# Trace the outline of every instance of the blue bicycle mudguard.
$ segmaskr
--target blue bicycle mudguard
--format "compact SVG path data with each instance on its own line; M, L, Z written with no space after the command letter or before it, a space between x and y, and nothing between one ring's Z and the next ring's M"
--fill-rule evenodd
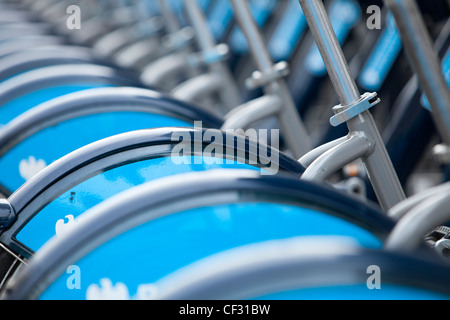
M193 263L148 286L147 289L152 289L152 298L168 300L199 300L203 299L220 300L258 299L269 300L276 299L299 300L320 299L347 300L351 299L362 300L399 300L450 299L450 285L449 266L434 257L428 257L362 248L347 237L334 237L312 236L259 242L224 251ZM107 288L100 289L98 283L88 290L89 295L99 293L109 294ZM109 278L102 278L102 284L111 284Z
M108 85L104 84L86 83L75 83L71 85L56 86L31 92L2 105L0 108L0 124L3 126L18 116L42 103L67 94L84 90L95 88L107 87Z
M298 43L307 29L307 22L300 5L297 0L290 0L289 4L285 11L286 11L277 28L270 40L268 46L269 51L274 61L278 61L289 60Z
M262 174L287 173L297 179L304 170L295 160L248 139L242 136L233 135L216 130L217 136L206 136L206 131L183 128L158 128L160 129L136 131L102 140L87 146L57 161L23 186L9 198L18 217L1 236L1 242L29 256L56 232L54 218L64 220L67 215L67 209L71 208L75 209L69 217L75 217L91 207L121 191L157 178L187 172L198 172L217 168L262 170ZM194 149L190 151L183 150L182 154L176 149L181 143L175 135L183 135L183 144L187 135L190 143L194 144ZM73 199L79 204L73 206ZM214 146L214 151L211 155L211 147ZM61 206L67 208L60 211ZM235 154L230 156L230 150ZM108 181L111 177L115 181Z
M265 25L270 16L279 3L275 0L253 0L249 2L252 15L256 23L260 28L264 28ZM232 32L229 40L230 46L233 52L238 55L242 55L247 54L249 49L248 46L247 41L242 31L237 26Z
M178 213L176 217L168 217L142 226L123 235L104 245L74 264L82 270L83 290L70 290L65 286L70 274L65 274L48 289L41 299L95 299L89 291L102 279L110 279L114 283L120 282L126 285L132 297L139 293L138 287L143 284L150 284L168 274L195 261L224 250L250 243L301 235L305 236L323 233L322 228L327 228L326 234L339 230L339 234L350 235L360 239L366 246L378 245L371 235L350 224L332 218L318 211L300 207L267 203L245 203L202 208ZM141 266L146 266L141 269L135 264L138 256ZM105 271L107 265L116 266ZM151 253L144 257L139 252ZM135 270L127 274L123 270ZM121 265L117 260L124 261Z
M155 180L159 178L187 172L196 172L220 168L225 169L258 169L248 165L234 161L228 165L224 160L216 164L214 158L197 156L193 157L166 157L142 161L117 168L94 177L72 188L53 201L36 215L16 236L16 240L25 245L34 252L38 250L52 237L59 231L56 226L60 226L70 220L77 217L84 212L105 200L121 192L143 183ZM255 208L254 214L262 208ZM212 210L213 214L220 211ZM275 208L273 212L278 212Z
M373 248L380 248L384 237L392 226L392 222L377 211L345 196L341 199L337 200L341 196L330 189L281 176L262 176L254 171L249 178L236 173L237 179L233 175L233 171L227 171L181 176L174 176L169 180L155 181L164 195L164 202L159 194L147 193L147 198L165 205L171 204L173 209L166 210L155 203L132 211L152 218L141 220L147 222L121 232L102 245L98 241L84 239L83 243L95 243L98 247L82 258L69 262L83 270L83 290L69 290L66 285L68 274L64 274L42 298L59 297L65 299L84 299L89 286L104 278L122 282L129 288L131 297L135 294L139 285L145 283L151 283L165 275L188 264L217 252L245 244L267 240L288 238L294 236L321 235L346 235L358 240L361 245ZM112 218L115 214L104 206L109 206L107 201L80 216L80 220L68 218L75 228L82 227L76 224L84 218L100 219L99 211L108 210ZM136 204L143 205L141 201L129 196L151 187L151 183L127 191L110 200L109 204L125 197ZM73 248L66 247L67 257L73 254L77 244L72 242ZM104 263L118 267L105 270ZM128 225L132 227L134 219L129 215ZM63 230L64 220L60 220L58 228ZM349 208L355 205L360 208L355 212ZM56 239L69 239L65 236L59 235ZM140 269L136 264L137 260L144 267ZM195 183L196 178L204 181L199 184ZM88 225L101 227L91 221ZM154 213L147 211L158 207ZM182 205L189 198L189 205ZM102 234L102 230L97 230L95 234ZM84 235L89 238L89 231ZM64 271L58 266L59 272ZM216 197L217 204L213 204Z
M106 114L100 114L83 117L82 119L75 119L57 125L32 136L18 145L9 152L0 158L0 169L2 172L1 184L6 190L14 191L43 168L54 161L76 149L95 141L117 134L134 130L168 126L191 126L192 124L177 118L162 115L146 113L120 112ZM51 142L51 148L42 148L50 142Z
M0 169L3 173L0 182L3 188L12 192L44 167L63 156L89 143L120 133L141 129L160 127L183 126L192 126L195 121L202 121L206 127L219 127L221 122L211 115L187 104L169 98L150 90L134 88L119 88L102 88L86 90L60 97L35 108L15 119L11 123L0 130L1 150ZM47 145L50 140L52 145Z
M51 66L29 71L11 78L1 83L0 84L0 123L4 125L17 116L41 103L66 94L92 88L111 86L135 86L142 87L138 81L133 79L133 75L130 73L104 66L89 64L76 64L72 65L63 65Z

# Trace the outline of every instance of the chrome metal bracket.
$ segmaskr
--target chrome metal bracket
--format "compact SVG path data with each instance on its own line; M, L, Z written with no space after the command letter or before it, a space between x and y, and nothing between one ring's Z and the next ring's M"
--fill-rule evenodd
M246 80L245 84L247 89L251 90L262 87L272 82L285 77L289 74L290 71L288 63L284 61L282 61L272 66L272 68L268 70L263 72L261 71L257 71L253 72L251 77Z
M359 100L352 104L343 106L344 105L338 105L333 108L334 116L330 118L330 124L335 127L341 124L346 122L351 119L368 110L379 103L382 100L378 97L376 92L371 93L364 93Z

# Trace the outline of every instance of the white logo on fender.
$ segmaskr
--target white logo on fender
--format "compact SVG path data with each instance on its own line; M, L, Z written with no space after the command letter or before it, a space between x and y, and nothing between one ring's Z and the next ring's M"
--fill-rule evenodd
M96 284L93 284L89 286L86 292L86 299L89 300L129 300L130 298L127 286L121 282L117 283L113 286L112 282L109 278L104 278L100 280L100 286Z
M28 180L36 174L47 166L46 162L45 161L41 159L37 160L34 156L29 156L28 159L24 159L20 161L19 166L19 172L22 178L26 180L27 181Z
M129 300L133 299L142 300L151 300L155 298L159 289L153 284L142 284L138 286L137 291L135 296L131 297L129 293L128 287L123 283L119 282L113 286L111 280L107 278L102 278L100 281L100 286L96 284L91 284L88 288L86 292L86 300Z
M59 219L56 224L55 229L57 237L58 236L62 236L62 235L67 233L70 229L74 227L75 223L75 220L73 215L68 215L64 217L68 220L67 221L66 223L65 219Z

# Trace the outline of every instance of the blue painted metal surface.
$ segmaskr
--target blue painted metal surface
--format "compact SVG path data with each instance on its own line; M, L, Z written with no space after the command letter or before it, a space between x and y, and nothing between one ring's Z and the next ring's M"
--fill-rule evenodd
M210 163L204 158L196 156L197 157L184 157L182 160L177 157L166 157L137 162L116 168L96 176L82 183L63 194L47 206L34 217L18 234L16 238L35 252L48 240L56 233L56 226L60 219L67 220L66 216L76 217L91 208L114 195L138 185L160 178L181 173L203 171L211 169L223 168L236 169L258 169L249 165L235 162L228 164L223 161L223 163ZM179 163L178 161L183 161L186 163Z
M109 85L82 83L84 84L75 84L60 86L54 86L30 92L8 102L0 107L0 124L4 125L16 117L28 110L42 103L63 95L88 89L104 87L108 87Z
M137 227L105 243L74 264L81 270L81 290L69 290L66 282L70 280L71 273L65 273L44 292L40 299L75 299L98 298L96 286L107 278L113 284L122 283L121 287L124 291L124 298L145 298L144 294L154 281L190 263L215 253L235 247L260 241L285 238L302 235L333 234L351 235L366 246L380 248L381 242L367 231L348 222L318 211L301 207L271 203L251 203L222 205L193 209L164 217ZM116 267L107 268L112 265ZM129 272L124 270L134 270Z
M24 140L0 158L0 170L2 174L0 178L0 183L10 191L14 191L41 169L47 165L67 154L81 147L98 140L114 135L135 130L160 127L183 126L190 127L194 125L188 122L172 117L148 113L134 112L114 112L110 113L102 113L76 118L62 122L39 132Z

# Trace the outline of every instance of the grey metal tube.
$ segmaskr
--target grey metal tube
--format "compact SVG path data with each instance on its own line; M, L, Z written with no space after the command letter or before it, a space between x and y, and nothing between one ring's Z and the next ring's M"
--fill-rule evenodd
M247 41L254 58L256 64L259 70L263 72L272 70L273 62L270 56L266 47L265 42L253 17L249 9L247 0L231 0L231 2L235 11L235 16L242 30L246 36L249 41Z
M433 112L434 120L441 137L446 144L450 146L450 91L443 76L438 57L432 41L426 27L416 3L414 0L384 0L385 3L393 14L411 65L417 74L422 89L425 93L428 99Z
M377 128L374 120L370 111L366 111L355 118L348 121L347 125L350 131L360 131L364 132L374 144L374 149L372 154L362 159L373 188L382 208L386 211L406 198L404 192L390 158L388 154L381 136Z
M334 32L325 8L321 0L299 0L310 28L315 38L318 48L321 53L330 77L337 94L342 105L347 105L360 99L360 94L355 82L350 73L349 68L339 43Z
M262 97L251 101L241 106L238 111L234 112L230 117L229 116L221 128L221 130L232 129L246 129L250 124L254 122L276 114L279 112L282 107L282 103L278 96L270 95L266 95Z
M430 198L425 201L407 213L397 224L386 241L385 248L389 250L404 251L406 252L411 251L419 247L427 233L450 220L450 194L445 194L441 193L436 196Z
M347 136L346 136L321 145L314 149L309 152L304 156L299 159L300 164L306 168L320 156L327 151L342 143L347 140Z
M205 17L200 8L198 4L197 0L185 0L185 6L187 13L189 16L189 21L197 34L197 41L199 42L199 46L204 50L212 49L216 46L216 42L208 27Z
M371 152L372 145L367 140L363 133L352 133L347 140L327 151L319 157L306 169L301 178L304 180L310 181L323 182L339 169L351 162Z

